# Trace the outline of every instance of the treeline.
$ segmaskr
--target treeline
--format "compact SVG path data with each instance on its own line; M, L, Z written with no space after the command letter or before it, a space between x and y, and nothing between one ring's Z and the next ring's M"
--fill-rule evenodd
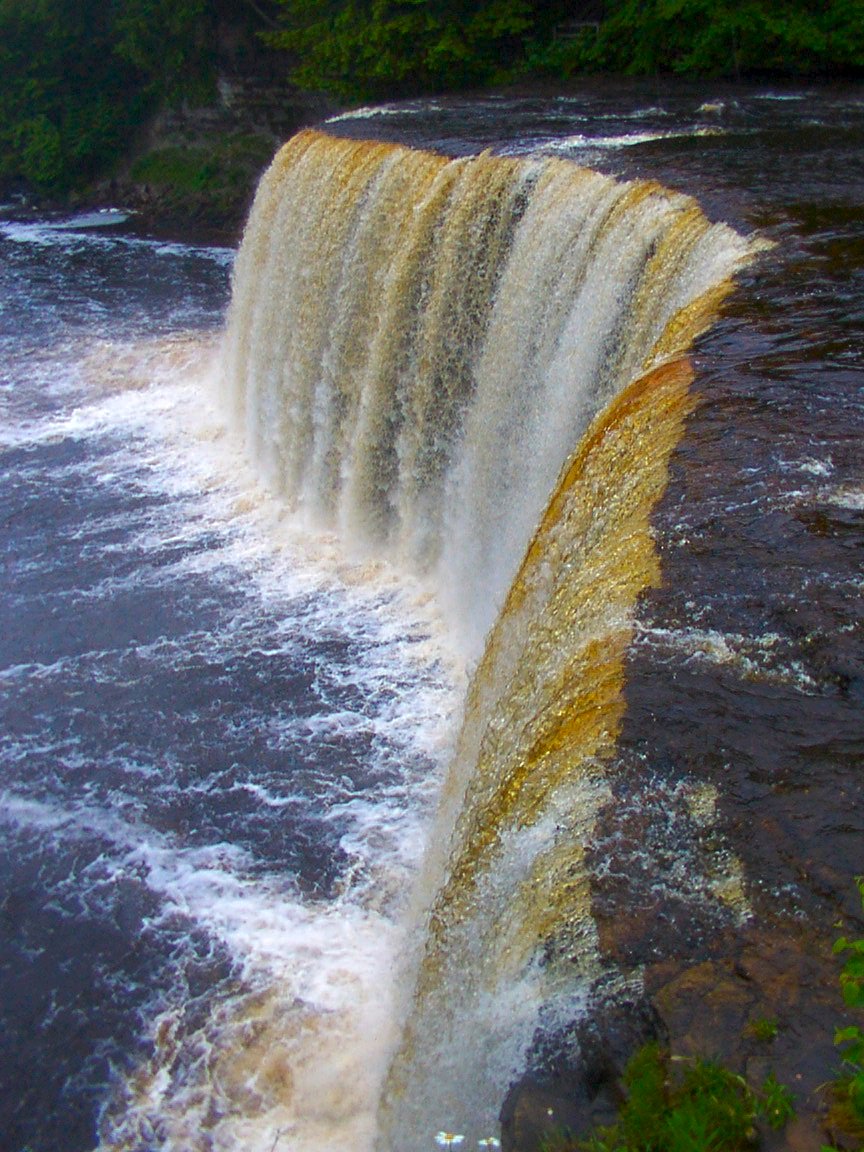
M581 0L488 0L483 4L464 0L280 0L280 30L268 38L293 54L298 82L353 100L494 83L541 75L564 79L580 73L606 71L636 75L669 73L740 77L748 75L860 75L864 68L864 0Z
M215 98L217 30L220 20L245 21L253 35L273 23L261 19L255 4L233 3L229 0L0 0L0 185L21 184L45 191L63 192L107 172L127 150L139 129L159 107L183 100L206 102Z
M585 72L608 71L631 74L860 76L864 71L864 0L420 0L0 0L0 182L60 191L83 184L110 169L154 111L171 103L215 100L220 45L227 29L284 54L284 68L301 87L324 91L349 102L505 83L537 76L565 79Z
M670 73L734 77L776 75L845 77L860 76L864 70L864 0L648 0L618 0L607 5L608 15L594 41L586 37L575 51L574 62L577 67L605 69L639 75Z

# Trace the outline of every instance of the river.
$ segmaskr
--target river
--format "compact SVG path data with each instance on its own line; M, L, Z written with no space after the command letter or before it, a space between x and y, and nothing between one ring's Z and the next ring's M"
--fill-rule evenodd
M4 523L0 711L2 1144L13 1152L53 1152L370 1147L386 1058L397 1043L399 958L405 947L407 897L429 843L440 784L456 744L466 685L503 592L492 596L478 636L424 567L344 544L336 529L289 511L279 483L250 459L225 394L223 337L234 252L140 238L119 215L0 225L0 520ZM669 485L651 517L662 579L640 590L625 658L622 717L583 849L589 865L593 984L642 981L635 999L662 1002L674 1040L693 1043L692 1005L715 987L748 992L713 1020L718 1048L738 1053L730 1034L760 1014L781 1019L774 1061L806 1114L819 1111L818 1086L833 1070L832 1029L843 1011L828 950L840 926L861 921L852 877L861 872L862 645L864 224L864 97L859 90L599 84L563 95L503 94L365 109L325 125L331 135L393 141L465 158L488 148L515 162L550 155L626 180L650 179L696 198L708 218L766 241L693 351L695 406L669 464ZM476 1122L437 1097L407 1147L432 1147L435 1127L470 1130ZM507 1092L499 1069L489 1073L496 1101Z

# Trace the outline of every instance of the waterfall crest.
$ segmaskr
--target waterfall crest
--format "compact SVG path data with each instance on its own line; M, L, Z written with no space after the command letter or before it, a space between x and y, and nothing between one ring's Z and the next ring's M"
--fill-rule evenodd
M405 994L403 1036L385 1089L381 1115L382 1147L393 1148L447 1126L479 1138L493 1131L501 1101L540 1025L574 1017L597 962L584 848L605 795L603 764L613 752L623 708L624 664L637 596L660 575L649 522L690 405L688 347L712 321L734 273L754 247L723 224L710 224L693 200L649 182L622 183L557 159L478 156L454 160L389 144L347 141L308 131L285 145L262 182L238 259L226 347L225 388L250 452L268 483L310 524L337 529L351 549L379 552L429 578L476 668L415 903L417 945Z
M316 526L337 529L350 548L387 555L432 580L469 657L477 657L563 465L595 413L635 376L679 351L674 318L734 269L744 256L746 244L724 225L710 225L691 199L648 182L622 183L558 159L513 159L486 154L454 160L389 144L340 140L309 130L283 147L261 184L238 258L225 353L226 397L263 478L295 511Z

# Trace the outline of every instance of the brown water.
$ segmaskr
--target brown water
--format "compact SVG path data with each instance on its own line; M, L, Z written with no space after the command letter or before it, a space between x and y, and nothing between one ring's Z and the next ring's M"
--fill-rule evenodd
M642 594L625 673L623 726L609 770L610 789L590 838L591 904L607 968L597 977L590 997L601 1020L609 988L631 979L632 1035L668 1033L679 1050L718 1053L757 1071L770 1059L795 1090L802 1113L825 1110L823 1084L836 1064L831 1033L843 1016L829 944L841 925L861 923L855 886L862 862L862 641L861 568L864 521L862 330L864 326L864 98L859 90L779 90L600 85L555 98L504 96L467 102L442 100L432 112L414 105L333 125L333 131L399 138L454 153L485 146L513 155L546 150L622 177L648 177L695 196L709 215L771 240L777 246L743 274L718 323L695 346L694 410L672 459L670 485L653 518L662 572L660 586ZM538 1048L534 1078L547 1088L579 1095L585 1084L563 1042ZM747 1021L776 1014L780 1036L769 1053L746 1041ZM803 1147L819 1141L807 1128Z

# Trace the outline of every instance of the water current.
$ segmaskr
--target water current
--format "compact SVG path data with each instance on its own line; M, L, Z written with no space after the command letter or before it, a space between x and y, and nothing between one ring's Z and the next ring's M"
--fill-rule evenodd
M407 894L429 844L440 783L453 752L477 635L433 594L434 583L369 549L347 555L335 533L312 530L249 465L225 404L222 337L234 252L141 239L107 218L0 225L0 517L3 533L0 735L0 1018L0 1138L9 1152L323 1149L372 1146L378 1095L393 1046ZM693 411L652 524L663 581L641 597L627 650L622 725L584 836L591 871L592 944L620 974L672 957L705 958L715 937L753 919L829 937L839 916L854 913L851 877L861 871L861 546L864 533L861 364L864 311L864 101L858 91L669 89L611 86L565 96L495 96L363 110L326 126L333 135L387 139L464 157L488 148L514 159L552 155L625 179L648 178L695 197L709 217L775 243L744 271L717 324L696 343ZM399 1137L406 1147L433 1147L434 1129L488 1124L454 1109Z

